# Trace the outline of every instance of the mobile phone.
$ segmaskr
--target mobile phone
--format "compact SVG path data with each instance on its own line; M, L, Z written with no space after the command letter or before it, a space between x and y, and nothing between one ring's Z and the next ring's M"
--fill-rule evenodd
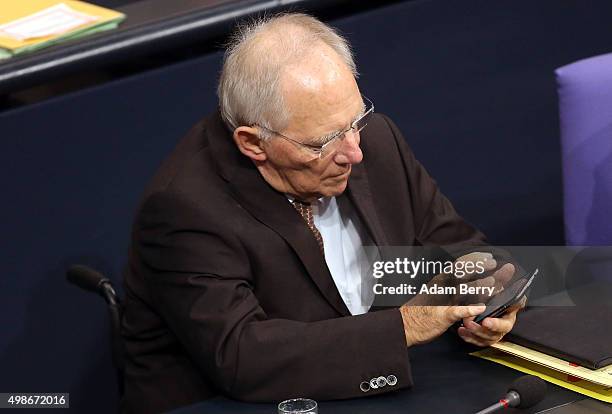
M539 271L540 270L536 268L529 277L522 277L513 283L512 285L495 295L487 302L485 311L479 315L474 320L474 322L479 323L488 317L498 317L504 314L508 308L518 303L527 292Z

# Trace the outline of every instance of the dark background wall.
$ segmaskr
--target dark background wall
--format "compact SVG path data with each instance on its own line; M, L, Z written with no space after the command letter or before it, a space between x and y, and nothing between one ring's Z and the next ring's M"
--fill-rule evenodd
M216 107L214 88L222 54L215 52L0 114L0 168L3 183L0 236L0 327L0 391L71 392L72 412L113 413L116 400L109 353L104 302L67 285L63 276L67 264L81 262L103 269L118 285L126 256L131 218L141 190L161 160L193 122ZM560 156L556 96L553 69L577 59L612 51L612 3L607 0L441 1L403 2L331 21L353 42L361 74L360 87L376 104L377 110L393 116L418 156L464 216L484 230L493 242L509 244L563 244Z

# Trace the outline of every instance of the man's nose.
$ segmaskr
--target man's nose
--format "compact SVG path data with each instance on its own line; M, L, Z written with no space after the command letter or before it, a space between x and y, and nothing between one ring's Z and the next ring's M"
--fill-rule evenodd
M334 161L339 164L357 164L361 162L363 158L362 152L359 146L360 141L360 137L359 132L353 132L352 130L347 132L345 137L342 142L340 147L336 153L334 157Z

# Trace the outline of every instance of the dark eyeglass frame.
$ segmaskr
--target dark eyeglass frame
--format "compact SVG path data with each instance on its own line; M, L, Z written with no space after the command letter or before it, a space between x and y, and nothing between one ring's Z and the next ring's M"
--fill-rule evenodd
M362 121L366 121L374 112L374 104L370 99L363 95L361 95L366 106L365 112L346 129L337 133L328 139L328 141L321 145L307 144L294 139L275 131L257 124L256 126L272 134L291 142L296 145L309 151L320 159L326 147L330 147L330 144L344 140L348 132L352 130L356 133L361 132L368 122L362 123Z

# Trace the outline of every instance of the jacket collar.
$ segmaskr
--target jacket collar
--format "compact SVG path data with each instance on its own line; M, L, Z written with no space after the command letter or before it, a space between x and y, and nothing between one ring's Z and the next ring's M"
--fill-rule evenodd
M339 293L315 239L300 215L290 204L285 195L275 190L263 179L251 160L239 152L234 143L230 132L217 112L210 120L206 132L217 170L223 179L227 181L233 197L256 219L274 231L286 241L299 258L310 276L322 294L338 313L346 316L351 314ZM375 211L365 170L362 165L355 165L349 179L347 194L340 197L348 196L377 245L384 245L386 242Z

